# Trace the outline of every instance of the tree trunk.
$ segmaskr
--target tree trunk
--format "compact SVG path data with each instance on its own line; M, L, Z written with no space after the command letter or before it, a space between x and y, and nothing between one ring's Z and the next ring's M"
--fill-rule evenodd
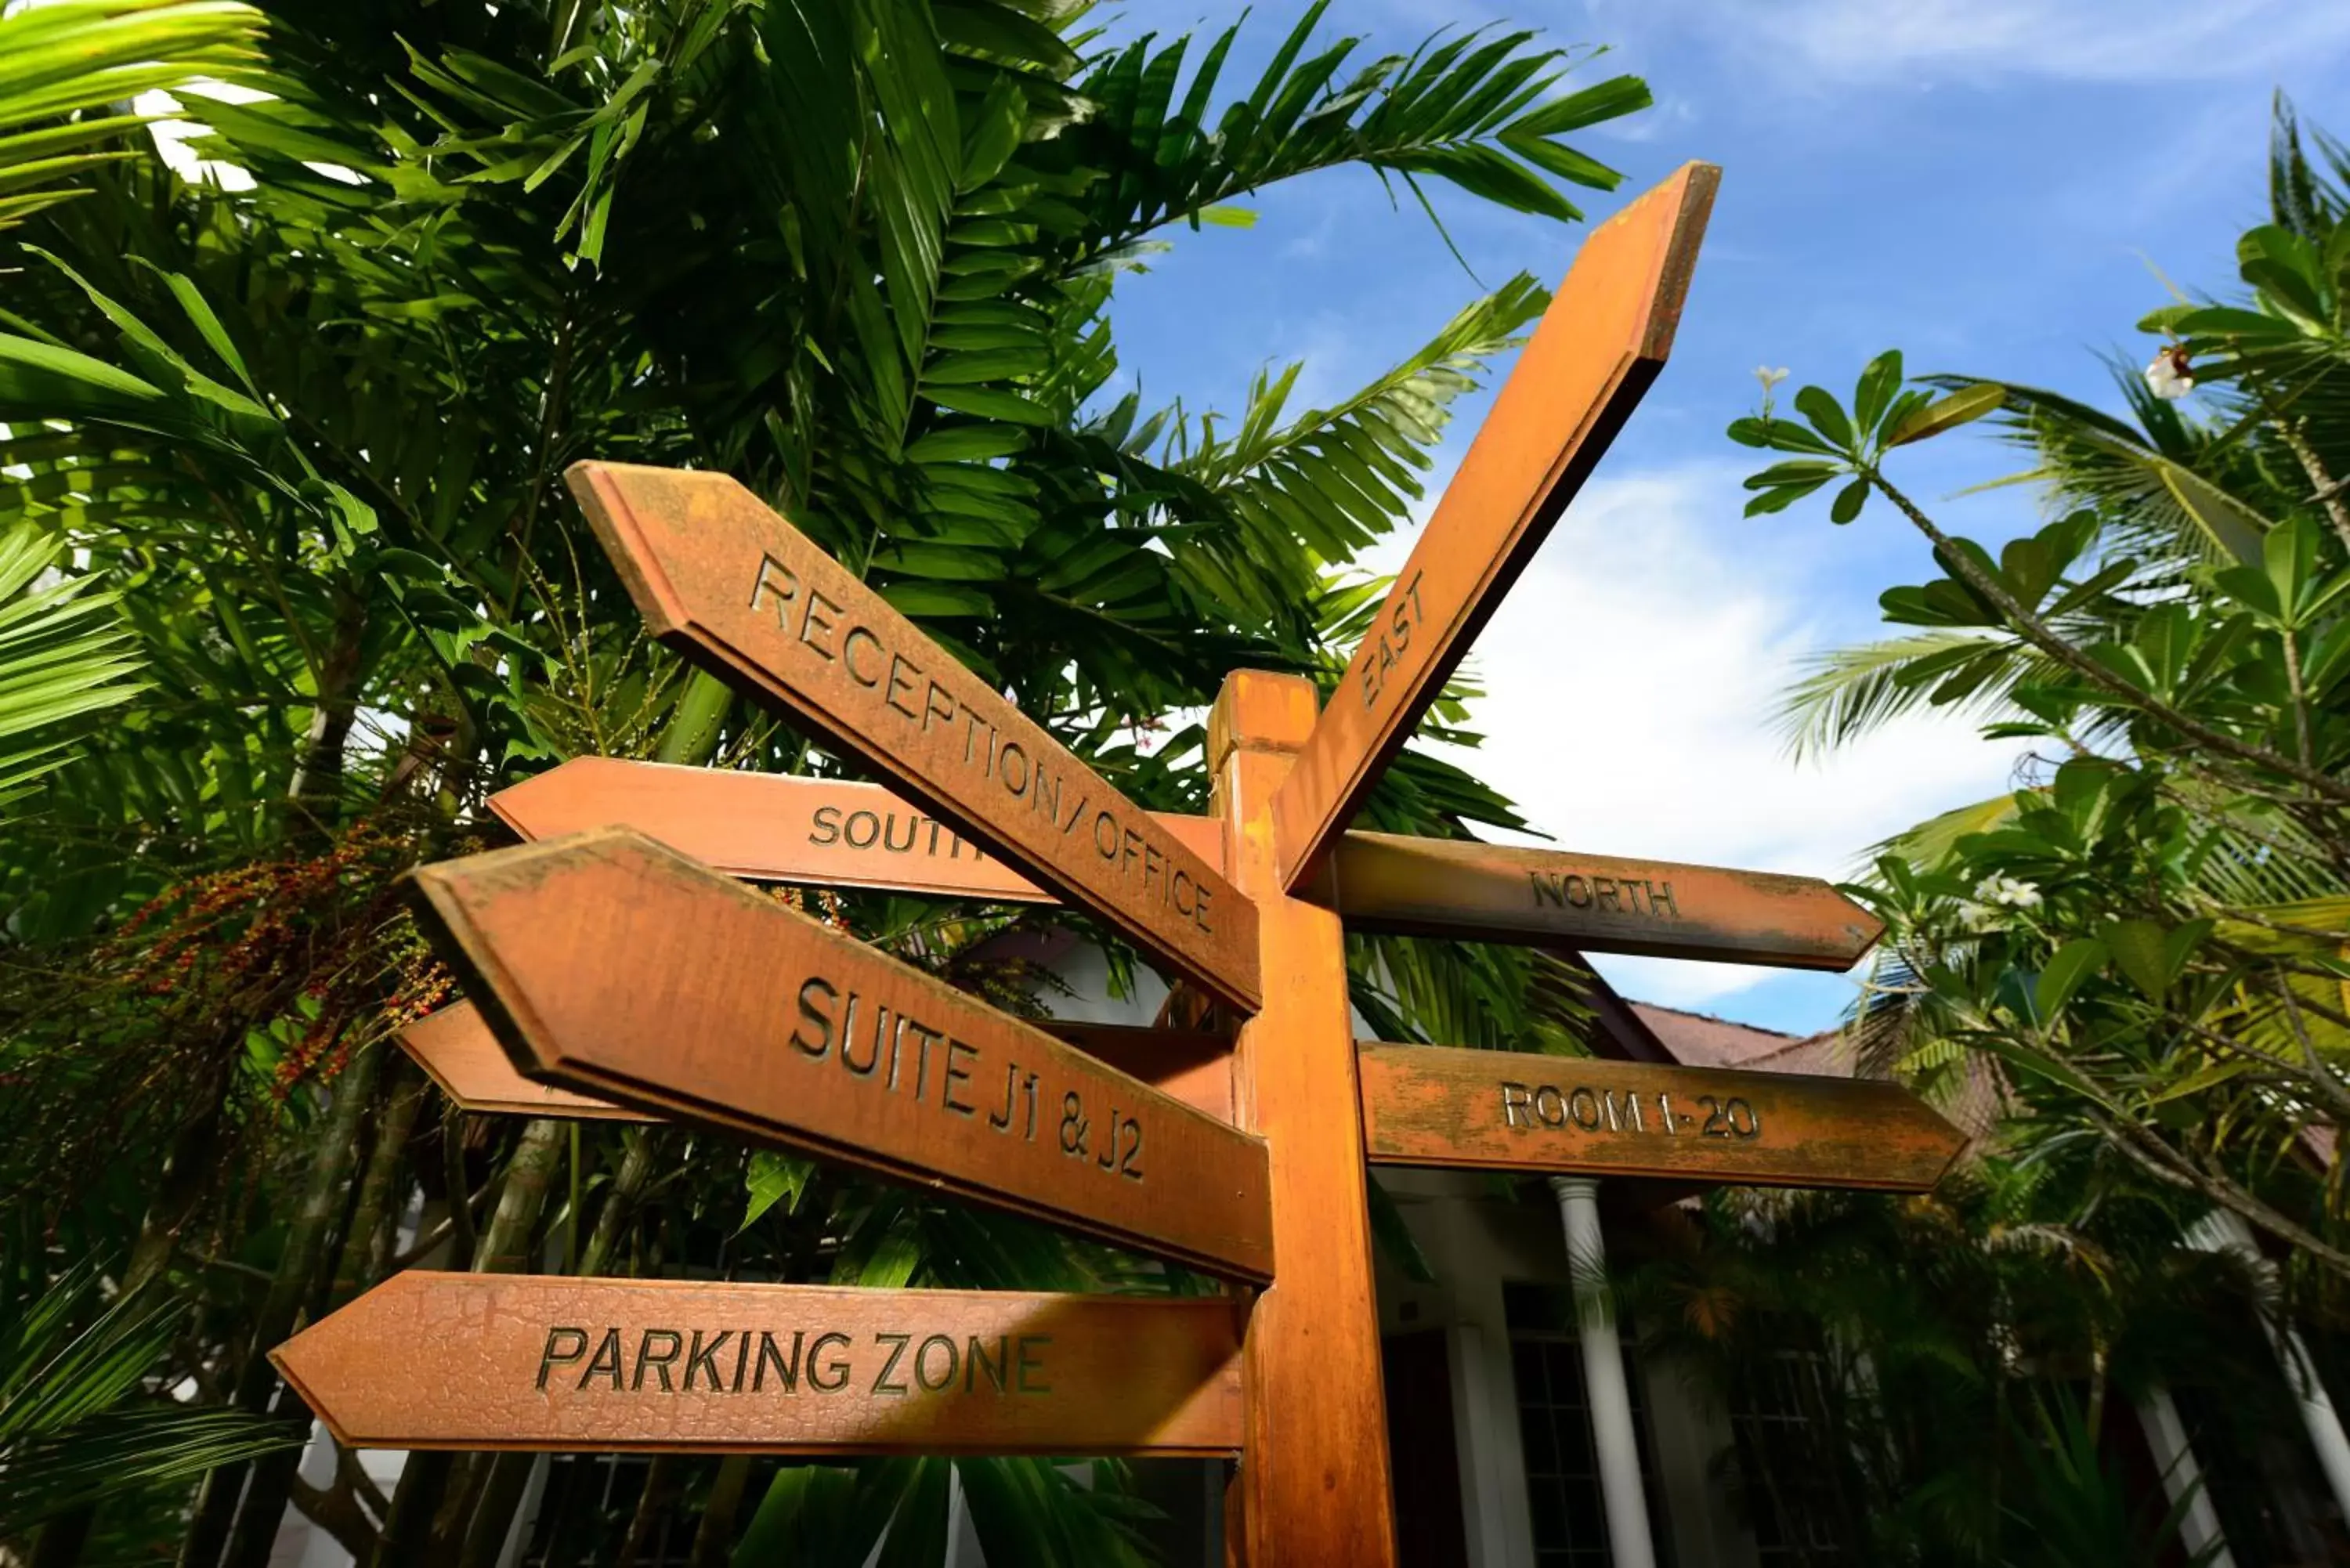
M351 1224L344 1241L328 1305L338 1307L379 1282L390 1256L399 1210L407 1195L400 1180L408 1142L430 1090L430 1080L402 1054L390 1065L391 1083L385 1107L377 1123L376 1141L363 1176Z
M535 1454L515 1452L500 1454L492 1461L466 1533L457 1568L494 1568L512 1523L512 1516L526 1487ZM652 1170L652 1137L630 1129L619 1169L577 1263L580 1277L592 1276L603 1271L626 1221Z
M348 740L357 716L362 646L366 628L366 607L361 599L338 594L333 639L315 674L317 695L302 753L288 790L296 836L328 834L338 819Z
M287 1338L322 1267L333 1230L344 1214L362 1127L385 1046L372 1046L356 1054L332 1089L332 1101L317 1137L308 1179L291 1223L278 1266L255 1322L229 1403L234 1407L258 1412L268 1410L279 1381L266 1353ZM205 1478L179 1560L182 1568L208 1568L222 1557L252 1465L233 1465L214 1469ZM239 1535L246 1563L265 1563L299 1451L287 1463L264 1462L276 1484L266 1494L256 1485L245 1509L267 1516ZM257 1534L259 1556L252 1556Z
M501 1181L498 1205L474 1249L473 1271L482 1272L522 1272L527 1266L530 1243L566 1140L564 1122L536 1118L525 1124ZM444 1564L454 1555L453 1543L441 1538L436 1523L458 1456L445 1451L411 1454L400 1480L372 1568L424 1568L428 1564ZM463 1204L462 1194L452 1200Z
M753 1456L736 1453L721 1459L691 1548L689 1568L724 1568L731 1561L738 1530L739 1511L751 1473Z
M212 1185L221 1150L224 1118L223 1095L199 1085L195 1100L207 1107L176 1134L156 1198L152 1200L124 1272L123 1294L135 1291L164 1272L180 1235ZM217 1060L231 1059L225 1048L214 1055Z
M85 1505L51 1519L42 1528L28 1562L28 1568L73 1568L79 1560L95 1521L95 1505Z
M653 1458L648 1467L644 1487L614 1563L614 1568L635 1568L650 1547L661 1518L679 1491L683 1480L681 1464L675 1457L664 1454Z

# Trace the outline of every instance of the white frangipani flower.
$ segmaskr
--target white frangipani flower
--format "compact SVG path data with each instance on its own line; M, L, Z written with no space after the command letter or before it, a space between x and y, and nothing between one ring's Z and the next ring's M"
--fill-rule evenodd
M2032 910L2041 907L2043 898L2038 889L2028 883L2004 876L1992 876L1982 880L1974 890L1975 899L1987 906L2001 906L2020 910Z
M1775 390L1775 387L1789 376L1790 370L1786 368L1773 369L1766 367L1757 367L1754 373L1761 383L1766 399Z
M2161 348L2144 371L2149 388L2156 397L2168 400L2176 400L2190 393L2196 385L2187 348L2183 344L2172 343Z

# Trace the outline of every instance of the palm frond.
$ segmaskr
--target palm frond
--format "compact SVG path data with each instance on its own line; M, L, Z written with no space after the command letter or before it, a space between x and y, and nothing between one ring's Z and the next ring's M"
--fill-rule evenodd
M142 689L130 636L114 616L115 594L95 590L89 577L57 576L45 582L67 544L25 521L0 532L0 813L29 793L40 779L71 760L66 728L69 722L128 701Z
M99 1269L86 1261L0 1322L0 1471L8 1480L0 1492L0 1538L20 1535L46 1519L109 1496L193 1478L215 1467L292 1447L303 1438L299 1426L262 1419L242 1411L178 1407L146 1395L145 1385L186 1316L183 1307L148 1293L119 1298L77 1329L99 1291Z
M1405 519L1423 493L1418 475L1430 466L1456 399L1477 387L1477 373L1493 358L1519 345L1523 329L1548 306L1548 293L1523 273L1459 312L1422 347L1339 402L1284 418L1304 363L1256 375L1244 412L1230 434L1220 432L1213 415L1201 419L1195 445L1189 423L1179 419L1168 440L1178 450L1170 466L1199 482L1267 532L1305 540L1325 563L1345 562Z
M136 150L109 147L147 125L149 117L113 109L148 91L179 88L194 78L234 78L256 63L263 15L250 6L217 0L64 0L0 12L0 228L6 228L42 210L86 193L71 182L104 163L137 155Z
M2007 701L2007 692L2032 667L2031 650L2012 638L1990 631L1956 628L1929 630L1826 650L1804 659L1804 674L1783 697L1774 719L1792 759L1804 763L1855 742L1923 705L1945 705L1954 711L1980 716L2024 716ZM1956 668L1988 658L1995 668L1954 699L1939 698L1941 678Z

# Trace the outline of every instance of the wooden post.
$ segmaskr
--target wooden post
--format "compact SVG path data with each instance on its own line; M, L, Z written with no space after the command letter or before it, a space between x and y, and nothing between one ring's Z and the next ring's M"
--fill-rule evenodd
M1227 872L1257 909L1263 1008L1241 1029L1232 1063L1238 1125L1267 1140L1275 1279L1253 1305L1243 1352L1248 1442L1235 1481L1227 1557L1260 1568L1314 1563L1392 1568L1397 1560L1357 1070L1340 919L1334 912L1284 894L1274 836L1273 799L1315 722L1315 687L1304 678L1244 671L1228 676L1210 718L1210 753L1221 813L1232 836Z

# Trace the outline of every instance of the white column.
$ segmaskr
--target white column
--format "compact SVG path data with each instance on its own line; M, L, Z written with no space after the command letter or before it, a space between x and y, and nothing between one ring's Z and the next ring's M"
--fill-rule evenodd
M2314 1449L2341 1514L2350 1520L2350 1440L2298 1334L2263 1312L2257 1314L2298 1403ZM2231 1210L2216 1209L2189 1232L2190 1243L2210 1251L2232 1253L2245 1262L2258 1280L2272 1281L2274 1266L2262 1254L2247 1223Z
M1617 1330L1606 1282L1604 1238L1597 1204L1597 1183L1590 1179L1556 1177L1549 1179L1562 1213L1577 1307L1578 1335L1613 1568L1655 1568L1638 1452Z
M2174 1507L2192 1492L2179 1522L2179 1543L2205 1568L2236 1568L2180 1416L2168 1389L2158 1385L2134 1404L2168 1499Z

